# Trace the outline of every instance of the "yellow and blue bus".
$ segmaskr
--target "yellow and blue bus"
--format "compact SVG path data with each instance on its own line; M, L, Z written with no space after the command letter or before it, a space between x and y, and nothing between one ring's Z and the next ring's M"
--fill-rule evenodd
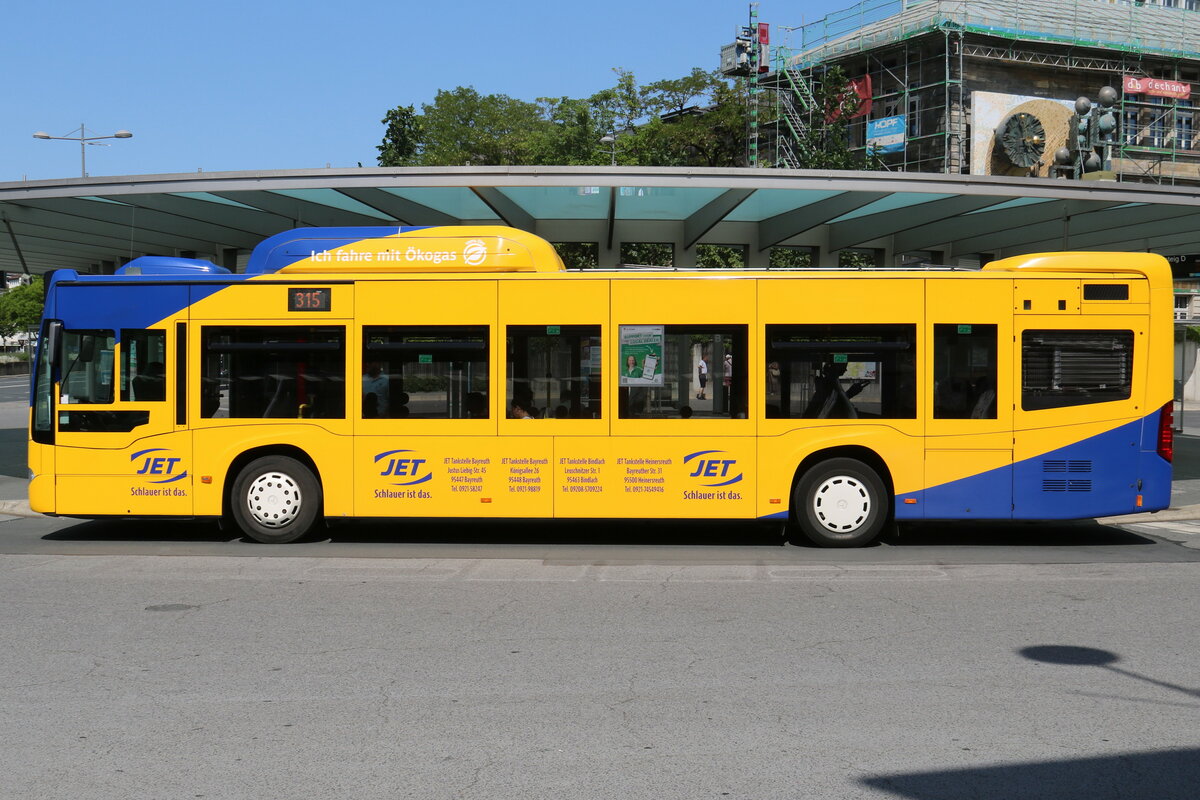
M1166 508L1171 492L1172 283L1166 260L1151 254L1080 252L1030 255L995 261L981 269L761 270L565 269L552 245L530 233L503 227L302 228L265 239L237 275L205 261L144 256L105 276L58 270L50 276L30 398L30 506L41 513L76 517L209 518L232 522L253 541L281 544L309 536L324 523L351 518L735 519L776 521L820 546L869 544L891 523L912 520L1074 519Z

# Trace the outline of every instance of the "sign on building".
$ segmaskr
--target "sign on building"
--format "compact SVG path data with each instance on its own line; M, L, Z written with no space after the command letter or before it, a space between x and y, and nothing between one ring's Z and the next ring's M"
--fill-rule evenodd
M1187 83L1164 79L1123 76L1123 89L1125 94L1142 94L1150 96L1183 99L1188 99L1191 94L1191 86Z
M903 152L905 148L906 130L906 118L902 114L868 121L866 142L868 150L873 150L879 153L888 153Z

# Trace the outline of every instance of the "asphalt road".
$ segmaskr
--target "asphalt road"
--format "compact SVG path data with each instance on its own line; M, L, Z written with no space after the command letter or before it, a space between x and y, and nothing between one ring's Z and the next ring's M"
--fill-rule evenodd
M512 555L477 558L255 558L130 556L0 556L0 708L0 796L7 798L714 798L1195 798L1200 779L1200 691L1195 562L977 565L693 561L542 559Z

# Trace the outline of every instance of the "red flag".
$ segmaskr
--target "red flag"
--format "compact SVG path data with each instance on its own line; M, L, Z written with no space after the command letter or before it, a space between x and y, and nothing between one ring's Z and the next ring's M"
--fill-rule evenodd
M850 86L860 100L858 108L849 118L855 118L869 114L871 112L873 103L872 96L872 86L871 77L869 74L857 79L850 80Z
M765 45L769 43L769 23L758 23L758 42Z
M850 79L845 89L845 95L848 101L850 94L857 98L858 104L854 111L848 115L847 119L852 119L869 114L873 108L871 76L868 74L856 79ZM842 110L839 106L830 110L825 117L827 123L837 120L841 116Z

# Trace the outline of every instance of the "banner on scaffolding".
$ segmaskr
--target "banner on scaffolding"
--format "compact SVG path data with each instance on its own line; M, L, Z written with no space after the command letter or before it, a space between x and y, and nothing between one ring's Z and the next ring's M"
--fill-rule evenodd
M906 137L906 118L902 115L898 115L867 121L867 134L866 139L867 149L879 153L889 153L904 152Z
M1184 99L1188 99L1191 94L1191 84L1171 80L1152 78L1143 78L1131 76L1123 76L1123 89L1126 94L1142 94L1150 96Z

